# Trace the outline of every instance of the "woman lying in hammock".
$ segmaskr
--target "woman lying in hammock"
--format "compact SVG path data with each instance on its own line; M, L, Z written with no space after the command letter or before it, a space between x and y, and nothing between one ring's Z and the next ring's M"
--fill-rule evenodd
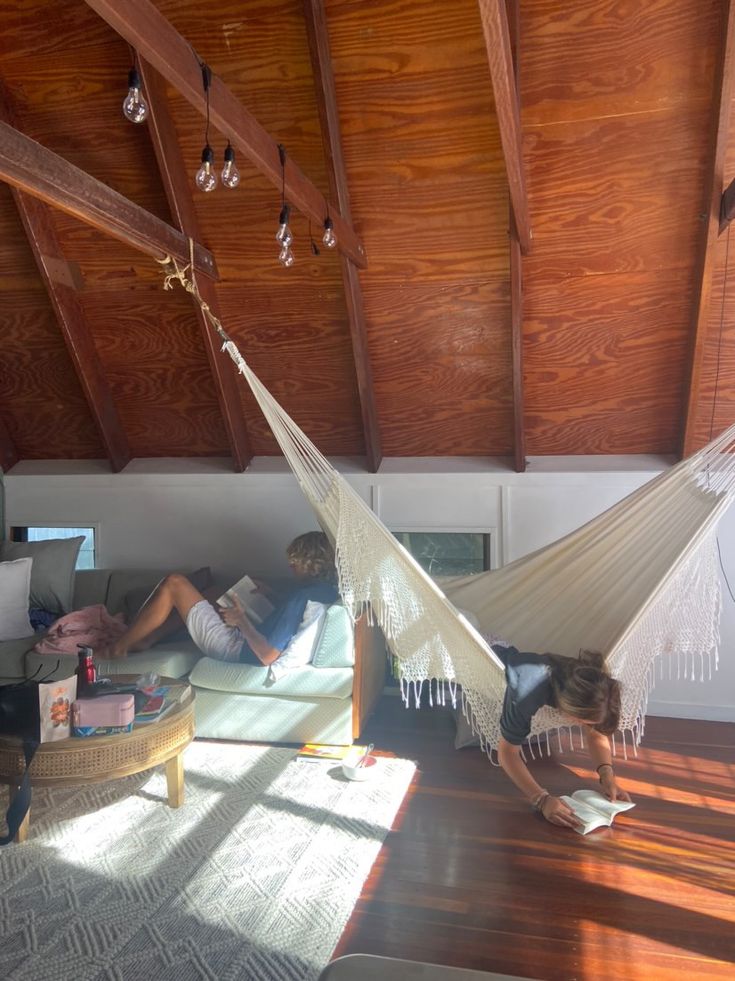
M494 645L493 649L505 665L506 689L501 718L501 738L498 749L499 762L509 777L548 822L574 828L579 822L569 807L559 798L553 796L536 782L521 758L520 747L530 734L532 717L542 706L551 706L564 713L569 723L585 726L589 754L597 771L602 791L610 800L630 800L629 794L618 788L612 763L609 737L617 728L620 712L620 684L607 673L603 656L595 652L583 651L578 659L549 654L521 653L516 648Z
M333 549L323 532L309 532L294 539L287 549L289 565L297 581L294 586L262 623L256 628L239 603L234 607L218 611L184 575L174 573L163 579L145 603L128 629L107 652L107 657L125 657L130 652L144 649L162 638L162 628L167 633L180 628L182 619L194 643L207 656L221 660L269 666L278 659L298 632L308 601L330 604L338 599ZM170 614L178 612L180 619L173 623Z

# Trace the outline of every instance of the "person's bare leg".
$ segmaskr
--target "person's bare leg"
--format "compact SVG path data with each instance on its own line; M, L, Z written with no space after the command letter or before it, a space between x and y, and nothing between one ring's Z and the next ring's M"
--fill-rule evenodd
M162 580L148 599L129 628L110 648L107 657L125 657L128 651L139 645L165 623L174 610L184 622L193 606L205 598L183 574L172 574Z
M186 625L175 607L164 622L152 631L143 639L129 645L128 652L136 652L148 649L168 637L179 632ZM215 607L217 597L222 590L212 585L201 591L201 598L206 599ZM152 597L152 593L146 601L146 605Z

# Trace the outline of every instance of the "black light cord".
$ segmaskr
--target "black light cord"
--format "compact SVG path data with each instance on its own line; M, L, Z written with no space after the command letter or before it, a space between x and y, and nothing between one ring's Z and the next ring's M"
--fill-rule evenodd
M278 146L278 151L282 174L282 208L284 208L286 203L285 196L285 174L286 152L284 145L279 143Z
M209 147L209 141L208 137L209 133L210 117L210 102L209 93L212 75L210 67L204 62L200 61L200 65L202 76L203 87L206 98L206 115L205 144Z

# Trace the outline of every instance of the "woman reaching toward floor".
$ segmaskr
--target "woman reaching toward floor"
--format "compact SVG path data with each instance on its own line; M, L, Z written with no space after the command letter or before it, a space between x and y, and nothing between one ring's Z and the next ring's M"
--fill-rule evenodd
M540 786L531 774L520 755L521 744L529 737L532 717L542 706L551 706L564 714L569 724L585 726L588 751L600 781L602 793L611 800L630 800L629 795L618 787L614 770L609 736L617 729L620 712L620 684L607 673L602 654L584 650L577 659L551 654L521 653L516 648L497 645L492 648L505 664L506 689L501 718L501 738L498 749L499 762L509 777L534 807L550 823L574 828L580 823L566 803Z

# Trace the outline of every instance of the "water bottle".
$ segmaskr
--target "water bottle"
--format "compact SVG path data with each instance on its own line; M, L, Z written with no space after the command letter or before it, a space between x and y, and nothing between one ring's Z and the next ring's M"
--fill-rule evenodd
M85 645L77 645L79 652L78 656L79 662L76 670L77 682L77 697L82 697L86 688L97 680L97 674L93 659L93 649Z

